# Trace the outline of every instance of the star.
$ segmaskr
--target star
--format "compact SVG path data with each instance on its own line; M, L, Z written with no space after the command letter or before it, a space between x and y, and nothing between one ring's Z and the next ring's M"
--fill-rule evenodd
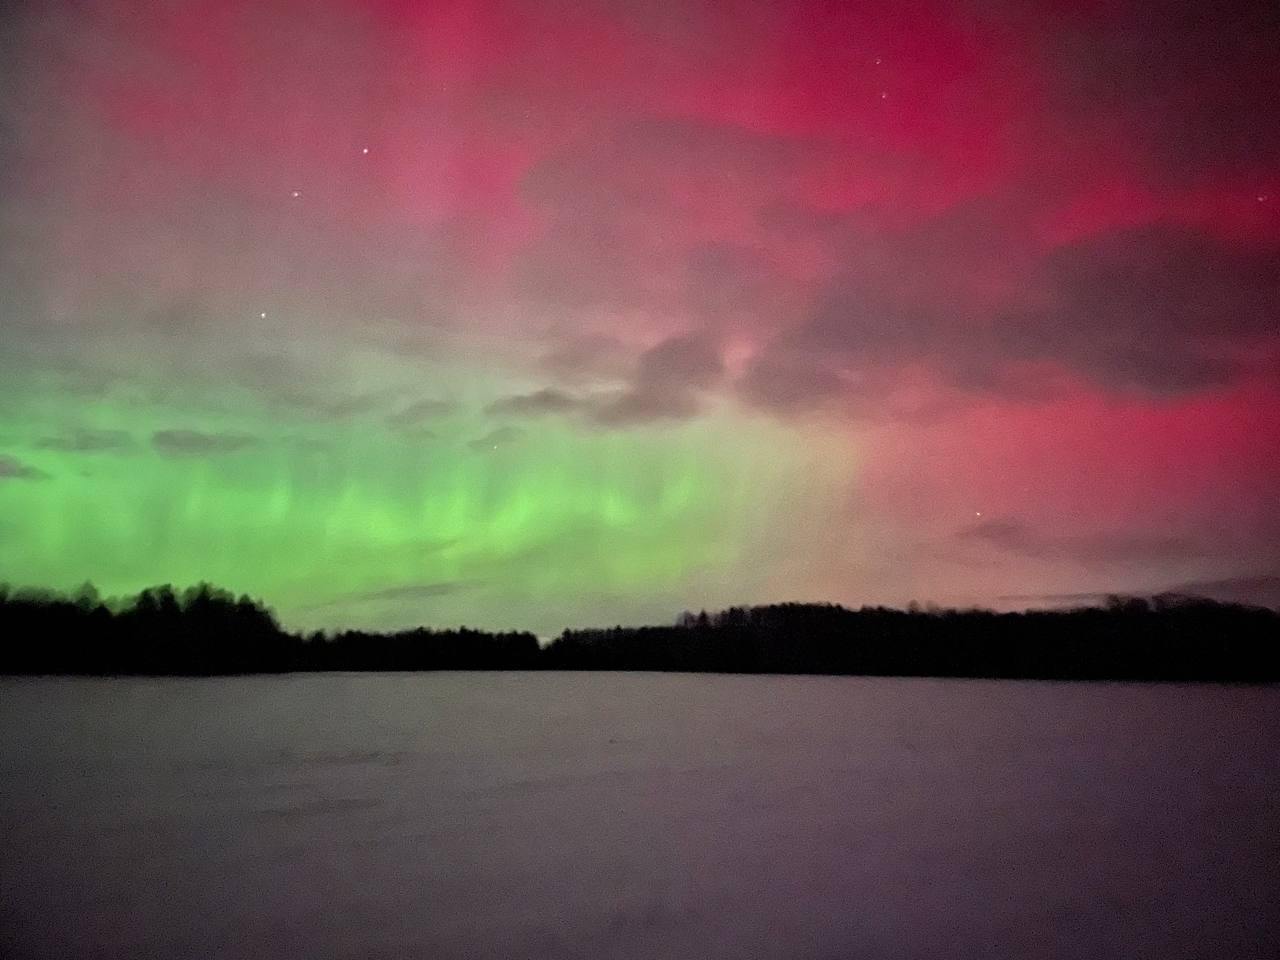
M368 147L364 147L361 152L365 155L369 154L369 149Z
M887 99L887 92L882 91L880 94L880 97L882 100Z
M294 198L299 198L300 196L300 191L296 190L295 190L291 192L291 196Z
M267 316L267 315L265 311L260 313L260 318L264 320Z
M882 58L878 57L874 61L876 65L881 65L883 61L882 62Z

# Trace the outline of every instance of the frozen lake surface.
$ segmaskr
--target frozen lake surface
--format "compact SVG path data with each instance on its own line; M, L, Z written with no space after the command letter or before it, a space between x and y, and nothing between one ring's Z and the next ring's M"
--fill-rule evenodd
M825 958L1277 958L1280 945L1280 689L722 675L446 673L261 677L199 680L0 679L0 955L11 958Z

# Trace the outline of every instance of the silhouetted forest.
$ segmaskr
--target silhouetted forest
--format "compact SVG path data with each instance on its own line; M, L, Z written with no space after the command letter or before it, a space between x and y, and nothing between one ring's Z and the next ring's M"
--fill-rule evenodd
M1152 598L1112 598L1105 607L1001 613L984 610L900 610L874 606L853 610L830 604L785 604L683 615L675 626L566 631L541 654L544 667L555 669L651 670L1056 679L1190 680L1268 682L1279 679L1280 612L1262 608L1225 604L1193 597L1165 595Z
M0 674L136 674L205 675L284 671L490 669L625 670L1073 679L1178 680L1273 682L1279 679L1280 611L1177 595L1111 598L1104 607L1001 613L983 610L850 609L830 604L784 604L681 615L675 625L566 631L544 649L532 633L418 629L389 633L354 631L300 635L284 631L270 610L255 600L204 584L182 591L162 585L123 601L103 602L88 584L73 596L0 586Z
M119 674L206 675L289 671L350 670L521 669L536 667L538 641L532 633L492 633L465 629L435 631L420 629L391 633L342 632L330 636L319 632L304 636L284 631L271 611L254 599L203 584L180 592L167 585L149 589L123 602L104 604L90 585L71 598L45 591L0 589L0 674Z

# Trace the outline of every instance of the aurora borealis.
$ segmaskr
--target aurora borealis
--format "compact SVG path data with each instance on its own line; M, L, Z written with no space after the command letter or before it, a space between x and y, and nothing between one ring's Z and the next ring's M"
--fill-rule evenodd
M91 579L105 594L205 579L266 598L292 627L450 624L554 631L571 624L668 621L681 609L784 600L1032 605L1106 592L1196 587L1237 599L1280 604L1280 107L1274 91L1280 17L1274 4L921 2L905 5L724 0L460 0L440 3L340 0L66 0L6 14L0 81L0 581L67 588Z

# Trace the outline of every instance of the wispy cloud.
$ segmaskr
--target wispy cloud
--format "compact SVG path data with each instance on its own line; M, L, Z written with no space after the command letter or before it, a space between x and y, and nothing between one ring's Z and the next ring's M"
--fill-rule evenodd
M1043 532L1018 519L1001 518L988 520L962 529L955 535L958 540L983 544L1008 552L1035 559L1062 560L1080 563L1142 563L1183 560L1204 556L1204 548L1186 537L1120 532L1061 535Z
M1171 588L1170 592L1199 596L1226 602L1254 604L1280 609L1280 574L1260 574L1209 580L1201 580L1181 583Z
M125 431L89 429L80 428L63 434L41 438L37 443L38 447L63 452L77 452L88 453L118 451L132 448L135 444L132 435Z
M531 393L510 395L499 399L489 404L485 409L486 414L497 416L532 417L573 412L582 408L585 400L553 388L544 388Z
M306 609L319 610L356 605L408 601L422 601L454 594L483 586L482 581L466 580L455 581L428 581L396 585L391 587L346 593L332 599L311 605Z
M11 480L15 479L36 480L47 479L49 475L43 471L25 463L9 455L0 454L0 480Z
M259 442L258 438L247 434L228 432L210 433L184 429L155 431L152 435L152 445L160 453L167 456L212 456L235 453L256 446Z
M702 410L702 393L719 381L723 373L723 361L718 347L712 339L698 335L683 335L667 338L640 354L625 387L576 395L551 387L498 399L485 408L489 415L528 418L552 415L574 416L595 426L624 428L664 420L682 420L694 417Z

